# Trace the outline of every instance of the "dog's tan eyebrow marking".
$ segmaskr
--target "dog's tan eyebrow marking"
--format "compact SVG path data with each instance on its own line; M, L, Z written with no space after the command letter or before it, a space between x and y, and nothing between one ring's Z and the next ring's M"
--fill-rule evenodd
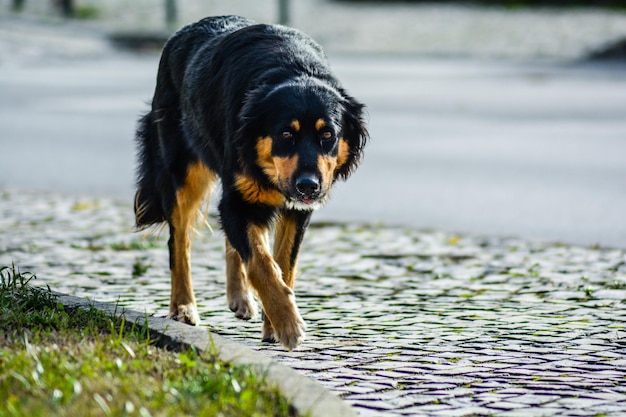
M299 120L295 119L291 122L290 126L294 129L295 132L299 132L301 127Z
M320 118L316 121L315 126L316 130L319 131L326 126L326 121L322 118Z

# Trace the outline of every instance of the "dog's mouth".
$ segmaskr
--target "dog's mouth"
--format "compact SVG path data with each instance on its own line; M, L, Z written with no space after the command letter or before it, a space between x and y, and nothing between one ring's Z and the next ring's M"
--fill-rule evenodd
M286 206L293 209L297 210L306 211L311 211L320 208L325 204L327 199L327 194L319 193L315 195L297 195L293 197L287 199Z
M310 196L306 196L302 195L303 196L299 196L298 199L299 201L305 204L312 204L319 200L319 195Z

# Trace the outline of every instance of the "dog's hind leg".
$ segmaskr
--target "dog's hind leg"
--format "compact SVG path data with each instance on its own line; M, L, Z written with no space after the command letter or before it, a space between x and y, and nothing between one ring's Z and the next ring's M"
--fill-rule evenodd
M168 220L170 228L170 237L169 241L171 280L171 294L168 318L195 325L199 322L195 298L193 290L190 265L190 252L191 248L190 233L197 217L200 206L216 177L215 173L211 171L202 162L195 162L188 166L183 184L177 189L170 216Z
M226 289L229 308L234 312L236 317L243 320L248 320L256 316L256 306L245 270L243 266L241 257L226 238Z
M297 263L300 247L311 216L311 212L297 211L291 211L283 210L280 214L276 222L275 229L275 235L273 251L273 256L280 268L282 273L282 278L286 285L293 290L295 286ZM275 341L274 330L268 317L264 314L263 331L263 340L269 342Z

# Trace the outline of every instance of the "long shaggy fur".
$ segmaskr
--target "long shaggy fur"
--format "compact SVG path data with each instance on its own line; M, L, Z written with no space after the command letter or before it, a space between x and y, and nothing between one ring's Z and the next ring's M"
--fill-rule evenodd
M256 290L265 311L264 340L278 340L291 350L304 338L304 326L293 300L293 289L298 251L312 211L326 203L333 183L338 179L347 179L358 165L368 135L363 118L364 106L347 93L331 71L322 48L304 33L283 26L258 24L237 15L207 18L183 28L166 43L161 57L151 110L140 119L136 136L138 151L137 191L135 199L136 224L139 228L166 221L170 230L170 262L172 273L171 317L194 324L198 321L190 274L188 234L199 205L217 177L221 178L222 198L219 207L221 225L226 235L227 253L227 293L230 307L238 317L249 319L255 310L250 291ZM275 250L270 254L266 235L276 225Z

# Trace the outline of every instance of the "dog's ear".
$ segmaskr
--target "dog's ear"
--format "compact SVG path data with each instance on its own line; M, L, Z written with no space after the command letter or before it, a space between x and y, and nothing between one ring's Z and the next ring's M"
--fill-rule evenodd
M265 108L262 104L265 86L259 86L246 94L243 104L239 110L237 118L238 124L234 132L233 142L238 154L239 162L243 163L247 160L252 160L256 159L253 140L261 131L261 122L264 116Z
M341 91L343 98L343 123L342 127L343 139L347 141L348 145L348 157L345 163L338 169L337 176L343 180L347 179L357 166L362 156L363 149L369 137L364 118L365 106L349 95L345 91Z
M243 103L238 113L238 120L239 124L237 134L238 137L240 133L244 133L254 125L259 120L259 111L263 111L263 107L259 103L263 97L262 88L265 86L260 86L246 93Z

